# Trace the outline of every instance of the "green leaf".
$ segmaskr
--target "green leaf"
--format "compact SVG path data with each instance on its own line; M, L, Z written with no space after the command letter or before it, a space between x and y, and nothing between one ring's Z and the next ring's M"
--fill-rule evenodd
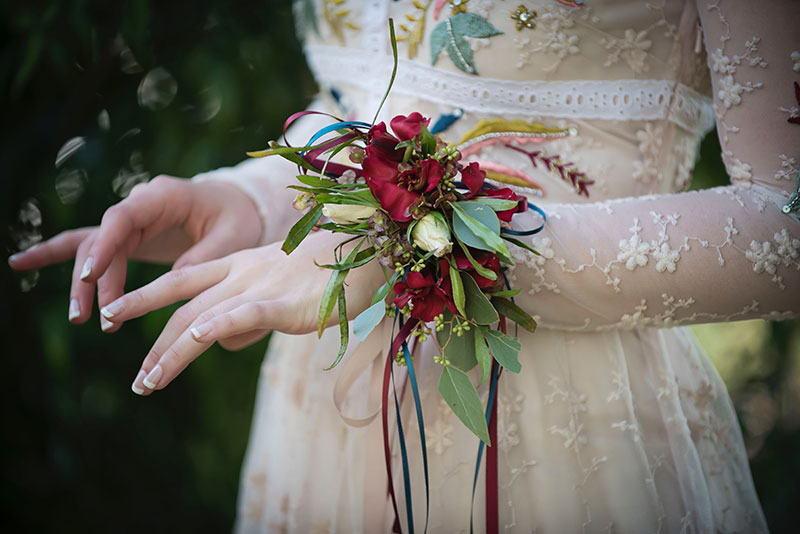
M397 74L398 62L398 57L397 44L394 27L393 19L389 18L388 22L390 35L390 41L393 57L393 68L388 87L385 92L373 118L372 124L374 124L390 92Z
M501 234L501 237L507 241L519 247L529 251L536 255L540 256L542 255L528 244L521 240L508 236L504 234Z
M516 208L519 202L520 201L516 201L496 198L482 197L476 197L473 201L479 202L488 206L494 211L498 212L505 211Z
M328 188L340 185L335 180L326 179L311 175L298 175L297 178L300 182L308 186L316 188Z
M498 321L499 317L495 308L471 276L468 275L463 278L466 301L466 307L467 317L472 320L481 325L490 325Z
M517 295L522 291L519 289L514 289L512 290L505 290L489 293L488 296L494 298L509 298Z
M471 74L477 74L473 59L473 50L464 37L486 38L502 33L484 18L474 13L460 13L439 23L431 33L431 63L435 64L444 47L453 63L461 70Z
M526 330L530 332L534 332L536 328L536 322L530 315L517 305L508 299L502 298L493 298L492 301L497 312L503 315L513 321Z
M438 389L443 398L466 427L488 445L491 445L482 404L475 388L466 373L451 366L445 366L438 382Z
M436 139L434 135L428 130L423 122L421 133L421 148L424 154L429 155L433 155L436 151Z
M481 371L481 385L488 378L491 368L491 357L486 342L486 332L484 327L477 328L474 336L475 340L475 352L477 361Z
M327 368L324 370L329 370L335 367L340 362L346 351L349 341L349 327L346 312L346 302L344 288L339 292L338 299L338 309L340 333L340 350L334 362Z
M464 288L462 282L458 269L454 265L450 264L449 269L449 274L451 281L453 295L456 307L462 316L466 317Z
M334 271L325 289L321 299L318 317L318 336L321 337L323 332L332 313L333 309L341 291L345 279L349 271L347 270L342 270L338 271ZM352 249L345 258L343 263L350 263L354 260L363 241L363 239L359 244Z
M443 330L436 332L436 338L439 345L443 350L443 356L449 360L452 365L466 372L474 368L477 363L475 354L474 327L467 331L462 331L462 335L459 336L452 332L452 322L454 318L453 314L447 309L444 313L445 326Z
M481 203L468 201L449 204L454 209L453 228L457 236L466 244L472 247L495 252L499 258L507 263L512 263L508 250L504 242L500 237L500 227L499 220L494 212L487 206Z
M461 240L457 238L457 240L463 251L468 260L477 273L483 277L492 280L497 280L497 274L493 271L480 265L474 258L468 248Z
M375 293L372 299L371 304L384 301L386 297L393 288L396 282L400 275L400 273L395 272L390 279L381 286Z
M381 300L373 304L357 316L353 322L353 332L357 339L363 342L372 331L381 321L384 317L386 312L386 306L385 301Z
M496 330L489 330L487 334L487 338L492 354L499 364L511 372L518 373L521 371L521 365L518 359L521 346L519 339L502 333Z
M336 270L348 270L362 266L371 261L385 249L377 250L373 247L370 248L359 252L355 257L353 262L347 263L326 264L320 265L315 263L318 267Z
M322 204L317 204L310 209L290 230L281 248L288 256L305 238L322 216Z

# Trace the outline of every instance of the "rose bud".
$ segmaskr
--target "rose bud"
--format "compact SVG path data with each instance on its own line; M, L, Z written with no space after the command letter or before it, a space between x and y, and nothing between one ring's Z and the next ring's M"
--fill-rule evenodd
M448 227L442 215L436 212L430 212L417 222L412 231L412 239L415 246L425 251L433 251L436 257L440 257L452 250L452 244Z
M369 206L341 204L324 204L322 211L323 215L331 219L334 223L341 224L349 224L362 222L370 217L376 210L376 208Z

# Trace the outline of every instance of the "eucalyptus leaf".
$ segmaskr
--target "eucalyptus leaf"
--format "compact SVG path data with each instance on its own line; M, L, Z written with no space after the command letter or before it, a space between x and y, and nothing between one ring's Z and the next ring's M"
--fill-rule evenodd
M462 316L466 317L465 304L465 296L464 289L459 271L452 263L449 267L449 272L454 300L457 309Z
M340 185L336 181L328 179L322 178L316 176L304 174L305 175L298 175L297 178L300 182L308 186L316 188L328 188Z
M320 265L315 263L318 267L336 270L348 270L362 266L371 261L383 251L383 249L376 251L374 247L370 247L370 248L359 252L355 257L353 262L347 263L326 264Z
M530 315L517 305L508 299L502 298L493 298L492 302L498 313L503 315L513 321L526 330L530 332L534 332L537 326L535 321Z
M492 354L499 364L511 372L518 373L521 371L521 365L518 359L521 346L519 339L495 330L489 330L487 333L487 340Z
M491 325L499 320L499 316L492 303L480 288L472 276L467 275L462 278L466 300L466 307L467 317L480 325Z
M519 289L514 289L512 290L505 290L489 293L488 296L495 298L510 298L517 295L522 291Z
M481 401L474 386L466 373L451 366L445 366L439 380L438 389L443 398L466 427L488 445L491 445L486 421Z
M473 201L479 202L488 206L494 211L498 212L505 211L516 208L520 201L486 197L476 197Z
M333 272L321 298L318 316L318 336L321 337L324 330L331 315L340 293L345 279L349 271L347 270L340 270ZM344 259L343 263L350 263L354 260L363 241L363 239L359 244L352 249Z
M456 367L466 372L474 368L477 363L475 353L474 328L463 331L461 336L456 335L452 330L452 323L454 316L448 309L444 313L444 328L440 331L436 332L436 338L439 345L443 351L443 356L450 361L451 365Z
M317 204L310 209L290 230L281 248L288 256L305 238L322 216L322 204Z
M462 250L473 268L479 275L485 278L492 280L497 280L497 274L490 269L484 267L477 262L472 255L468 248L461 240L457 238L457 240L462 249Z
M454 232L467 245L496 253L499 258L507 263L511 263L510 254L504 242L500 237L500 227L499 220L493 210L484 204L477 202L468 201L449 204L454 210L453 224Z
M357 339L363 342L372 331L381 321L384 317L386 312L386 305L384 301L380 300L369 307L357 316L353 322L353 332Z
M486 342L486 330L483 326L476 329L474 336L475 342L475 353L478 364L481 370L481 385L488 378L491 368L491 358Z
M501 237L507 241L519 247L529 251L538 256L542 255L531 246L523 241L509 236L501 233Z

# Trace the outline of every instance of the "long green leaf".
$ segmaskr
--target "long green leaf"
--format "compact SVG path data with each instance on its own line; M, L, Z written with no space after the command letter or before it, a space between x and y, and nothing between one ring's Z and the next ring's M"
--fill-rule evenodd
M521 365L518 359L521 346L519 339L495 330L489 330L487 334L487 338L492 354L499 364L511 372L518 373L521 371Z
M389 18L390 43L391 43L393 58L393 68L388 87L384 94L371 123L374 124L388 96L396 77L398 65L398 57L397 44L394 27L393 19Z
M497 274L493 271L480 265L474 258L470 252L468 246L463 243L460 239L456 238L464 253L470 263L477 273L483 277L492 280L497 280Z
M288 256L305 238L322 216L322 205L318 204L310 209L290 230L281 248Z
M451 366L445 366L438 382L438 389L443 398L462 422L478 437L488 445L491 445L487 426L482 404L477 392L467 374Z
M347 270L342 270L338 271L334 271L325 289L322 297L320 303L318 318L318 336L321 337L334 308L346 277L349 271ZM349 263L353 261L363 241L353 248L344 259L343 263Z
M474 368L477 363L475 352L474 332L475 328L463 331L461 336L456 335L452 330L452 323L454 316L448 309L444 313L444 329L435 333L437 342L443 351L443 356L451 362L451 365L466 372Z
M492 298L509 298L517 295L522 291L519 289L514 289L512 290L505 290L489 293L488 296Z
M536 255L540 256L542 255L531 246L523 241L509 236L501 233L501 237L507 241L519 247L529 251Z
M374 247L370 247L370 248L359 252L352 263L323 264L323 265L316 264L318 267L336 270L348 270L362 266L371 261L383 251L384 249L376 251Z
M457 268L452 263L449 267L449 272L454 300L457 309L462 316L466 317L464 288L462 282L461 277Z
M485 329L482 327L477 328L474 336L475 340L475 352L477 361L481 371L481 385L488 378L491 367L491 357L486 342L486 336Z
M340 362L346 351L349 341L349 328L346 311L346 301L344 288L339 292L338 299L338 309L340 332L340 350L334 362L327 368L324 370L329 370L335 367Z
M471 276L467 275L463 278L466 306L467 317L480 325L490 325L498 321L499 317L495 308Z
M530 332L534 332L537 326L535 321L530 315L517 305L508 299L502 298L493 298L492 301L497 312L503 315L513 321L526 330Z
M494 211L498 212L501 211L505 211L516 208L519 202L520 201L516 201L496 198L484 197L475 197L473 201L479 202L488 206Z
M300 182L308 186L316 188L329 188L339 186L338 182L329 179L321 178L316 176L310 175L298 175L297 178Z

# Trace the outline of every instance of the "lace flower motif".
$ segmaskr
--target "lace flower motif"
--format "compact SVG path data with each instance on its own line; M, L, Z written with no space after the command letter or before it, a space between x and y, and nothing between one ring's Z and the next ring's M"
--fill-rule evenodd
M611 51L603 65L607 67L620 61L623 60L633 72L639 74L649 71L649 66L646 62L647 58L647 52L650 48L652 44L651 40L647 39L648 30L644 30L637 32L632 29L626 30L622 39L610 38L602 38L601 43L606 49Z

